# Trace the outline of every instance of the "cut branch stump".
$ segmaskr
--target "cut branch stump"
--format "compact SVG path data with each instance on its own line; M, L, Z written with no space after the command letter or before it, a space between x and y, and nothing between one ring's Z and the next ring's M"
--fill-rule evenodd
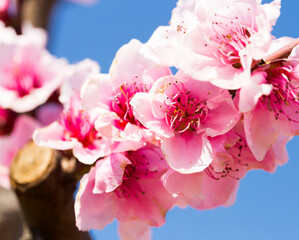
M66 158L62 153L49 148L39 147L30 141L26 146L21 149L16 156L12 164L10 172L10 177L12 186L16 193L27 225L31 235L31 239L38 240L90 240L88 233L79 231L75 225L74 202L73 194L76 189L76 185L78 180L78 174L82 172L82 166L75 158ZM23 239L28 239L28 231L27 237L23 236Z

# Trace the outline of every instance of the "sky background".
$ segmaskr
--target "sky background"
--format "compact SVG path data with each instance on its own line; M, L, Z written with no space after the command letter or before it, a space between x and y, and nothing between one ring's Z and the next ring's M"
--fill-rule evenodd
M201 211L190 208L184 209L175 208L167 213L165 226L158 228L153 228L153 240L219 240L279 240L283 239L292 240L299 240L299 138L295 137L287 146L289 153L289 163L277 169L276 173L272 174L262 171L250 171L245 178L241 180L236 202L233 206L226 208L221 207L213 210ZM167 25L171 15L171 11L175 6L176 0L101 0L95 5L88 7L61 0L55 7L51 20L49 49L54 55L67 58L72 64L88 57L99 62L101 66L101 72L107 73L111 63L117 51L122 45L128 43L132 38L136 38L145 43L159 25ZM280 17L272 34L277 37L286 36L299 37L299 0L283 0ZM103 230L92 232L93 240L118 240L117 225L115 221Z

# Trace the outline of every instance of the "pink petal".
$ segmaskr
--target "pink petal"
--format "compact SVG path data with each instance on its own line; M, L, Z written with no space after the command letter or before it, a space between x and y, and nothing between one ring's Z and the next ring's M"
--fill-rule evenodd
M140 188L143 192L136 196L132 196L128 198L124 197L122 198L116 197L115 216L119 221L140 220L145 222L152 226L160 226L164 224L166 212L173 206L174 200L170 194L164 188L160 179L144 179L138 182Z
M272 124L275 120L272 113L256 106L255 110L244 114L244 125L246 137L249 146L253 154L258 161L263 160L267 151L271 148L276 141L279 133L278 130L274 129Z
M272 85L270 84L264 84L265 80L265 73L263 72L258 72L260 73L253 74L251 77L251 81L246 83L241 89L240 92L239 108L240 112L246 112L250 111L254 109L261 96L270 94L272 90Z
M127 123L125 128L124 130L120 132L120 136L124 139L139 142L137 141L142 141L142 131L139 126L131 124L132 123Z
M151 59L156 63L162 66L177 66L176 55L176 51L178 44L179 44L178 39L176 36L177 32L175 28L171 26L159 26L152 35L148 42L142 47L140 52L145 56Z
M118 128L115 127L112 123L118 118L117 114L111 111L107 110L101 110L103 111L99 112L97 119L95 122L95 128L102 136L113 139L117 139L121 136L119 136L120 132Z
M75 146L77 141L73 140L69 141L63 139L65 139L65 129L57 122L55 122L50 125L46 127L37 129L36 130L33 135L33 139L37 145L45 147L47 147L60 150L66 150L71 149Z
M263 4L262 7L266 14L268 19L270 22L271 26L273 26L275 25L278 18L280 16L281 0L273 0L272 2L267 4Z
M240 115L237 111L232 100L231 101L231 97L228 92L224 92L223 94L216 97L207 101L207 105L209 109L209 110L207 118L203 124L206 129L206 134L209 136L215 136L223 134L227 132L232 129L239 119Z
M108 109L109 104L112 100L113 93L113 89L110 77L108 74L100 74L97 76L95 76L86 83L83 88L81 93L82 95L82 104L84 109L90 110L94 108L99 108Z
M201 134L191 134L185 133L163 141L161 145L162 152L163 152L166 160L171 168L183 174L188 174L203 171L211 163L213 159L211 153L211 145L209 141L206 137Z
M140 221L125 221L127 222L120 221L118 230L121 240L150 240L151 238L151 233L149 225L147 223Z
M160 136L166 137L170 137L173 136L173 132L170 128L166 123L164 119L159 119L155 118L152 112L152 109L150 101L148 97L148 94L144 93L136 93L135 95L130 102L131 106L132 105L135 116L143 125Z
M7 11L8 9L9 4L9 0L1 0L0 3L0 13L3 12Z
M145 142L143 141L137 141L124 140L120 141L114 141L112 148L111 146L111 151L112 153L116 153L128 151L133 151L137 150L145 145Z
M73 148L73 153L76 158L81 162L88 165L92 164L97 160L102 157L110 153L111 148L112 144L110 140L109 139L101 138L102 139L97 139L93 141L93 146L91 147L84 147L80 142L76 142L75 146Z
M95 185L93 191L94 194L108 193L113 191L122 183L123 179L124 171L127 165L132 163L122 154L113 154L109 157L107 157L102 160L98 161L96 166L95 181Z
M95 170L93 167L88 174L84 175L80 183L80 187L78 192L76 196L75 204L75 208L76 224L80 230L85 231L92 229L102 229L108 224L112 222L114 217L114 213L113 209L114 203L113 194L93 194L92 191L94 187L95 175Z
M197 173L191 174L181 174L177 172L168 172L165 178L164 182L166 189L172 193L183 194L189 198L189 204L194 207L198 209L208 209L217 207L223 205L227 205L232 204L236 194L236 190L239 184L237 180L229 177L223 178L219 180L215 180L210 177L204 172Z
M171 73L170 69L167 67L163 67L159 66L149 58L141 54L140 51L143 45L142 43L135 39L130 41L130 42L119 49L109 71L114 86L121 86L125 82L131 84L134 82L143 82L148 87L150 87L154 81L163 76L168 75Z
M60 89L60 92L59 101L65 105L69 104L70 101L73 97L74 93L80 96L81 89L83 89L83 85L96 74L99 74L100 70L98 63L89 59L86 59L76 64L68 66L68 67L69 68L64 70L66 71L68 70L68 75L67 75L63 84Z
M286 136L279 136L275 144L274 143L273 149L276 159L276 164L281 165L286 164L288 161L288 154L286 146L287 142L291 140L292 137Z

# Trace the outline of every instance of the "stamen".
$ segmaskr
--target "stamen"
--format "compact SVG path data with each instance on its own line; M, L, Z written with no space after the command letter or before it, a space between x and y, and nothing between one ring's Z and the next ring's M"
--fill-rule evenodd
M295 122L299 124L299 119L298 110L299 108L298 89L294 83L299 80L295 78L293 74L293 66L282 60L278 60L271 63L260 68L267 73L266 82L273 86L272 92L267 96L262 97L259 102L260 106L267 110L272 111L274 115L277 120L286 120Z
M11 70L9 74L12 75L12 79L9 79L4 85L4 87L15 92L19 97L23 97L27 95L33 90L41 87L42 83L38 75L33 71L32 67L28 66L18 66Z
M247 26L243 24L237 18L230 18L225 16L221 16L215 13L216 20L212 23L212 28L214 35L209 36L209 42L204 45L212 47L212 54L216 57L225 65L231 65L235 68L242 68L239 53L242 50L250 43L250 37L256 33L253 27L253 15L251 21L251 26Z
M182 133L188 131L194 131L200 128L200 122L204 122L207 117L208 108L205 104L202 99L195 99L190 96L190 91L186 90L182 82L171 83L177 91L170 99L169 97L163 102L167 108L165 112L165 120L168 125L173 129L179 133Z
M93 141L96 138L97 132L94 127L93 121L92 123L88 114L88 113L83 110L79 110L77 113L71 106L70 109L63 112L61 116L60 123L65 129L65 138L66 140L70 140L71 138L75 138L80 142L81 142L84 147L89 148L94 148Z
M134 117L132 108L130 104L129 105L130 101L137 92L147 92L145 85L141 84L138 86L135 81L133 84L129 85L126 83L123 84L116 90L115 95L112 101L111 106L112 111L114 111L120 118L120 120L116 121L116 125L121 129L124 129L127 123L129 123L143 127L143 125Z
M123 181L121 185L115 190L116 195L120 198L125 198L138 197L147 193L140 185L139 182L140 179L148 178L152 178L160 174L157 170L150 169L148 168L150 164L148 157L145 152L153 153L157 157L162 159L160 154L153 149L144 149L136 151L127 151L126 156L131 162L131 164L127 165L124 171Z

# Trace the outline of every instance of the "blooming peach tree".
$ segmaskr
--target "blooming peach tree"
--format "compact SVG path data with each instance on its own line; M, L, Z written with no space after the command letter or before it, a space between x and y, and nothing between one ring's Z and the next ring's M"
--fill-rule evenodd
M0 184L9 189L8 173L11 161L19 149L32 137L37 145L51 148L61 151L71 151L76 160L89 166L90 170L82 178L74 205L77 227L81 230L102 229L116 218L119 223L119 233L122 240L151 239L150 227L164 225L166 212L175 206L191 206L197 209L208 209L220 206L228 206L234 203L240 179L250 170L257 169L274 172L277 166L287 163L286 143L299 132L299 53L298 40L287 37L276 39L270 34L280 14L280 0L275 0L268 4L261 4L261 0L178 0L168 26L159 26L145 44L134 39L119 49L108 73L101 73L97 63L88 59L74 65L68 64L66 60L53 57L45 49L46 35L44 31L24 24L21 35L17 35L14 30L0 23L0 82L1 132ZM7 2L3 0L0 4L0 17L9 15Z

